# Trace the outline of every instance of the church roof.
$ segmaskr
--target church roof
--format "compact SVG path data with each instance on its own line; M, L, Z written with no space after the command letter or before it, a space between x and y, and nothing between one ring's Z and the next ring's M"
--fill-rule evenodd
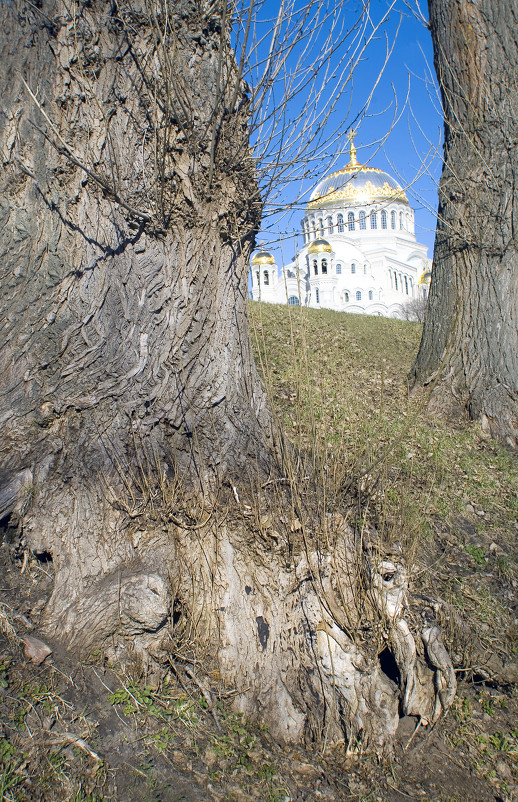
M332 247L328 241L324 239L320 238L315 240L311 242L308 248L308 254L321 253L330 253L333 251Z
M356 150L351 139L350 154L350 161L344 168L331 174L319 182L311 196L308 205L308 211L318 208L323 208L340 203L348 203L369 204L385 200L395 200L408 204L406 194L396 180L387 173L379 169L361 164L356 160Z
M252 259L252 265L271 265L275 264L275 260L272 254L262 249L254 255Z

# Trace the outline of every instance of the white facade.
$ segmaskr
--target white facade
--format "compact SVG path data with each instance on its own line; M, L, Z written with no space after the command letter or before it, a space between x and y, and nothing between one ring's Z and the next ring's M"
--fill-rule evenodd
M383 171L357 163L355 147L351 142L350 162L345 168L332 174L321 181L312 194L302 221L304 245L291 262L279 271L272 255L264 250L255 254L252 260L252 298L256 300L377 315L400 317L405 303L419 297L426 297L430 276L430 265L426 246L417 242L414 233L414 213L403 190L393 178Z

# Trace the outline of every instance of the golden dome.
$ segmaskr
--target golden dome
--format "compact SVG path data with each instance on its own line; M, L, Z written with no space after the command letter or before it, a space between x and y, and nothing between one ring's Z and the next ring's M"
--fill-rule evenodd
M331 174L319 182L311 196L308 205L308 211L317 208L327 207L338 202L347 203L370 204L385 200L394 200L408 204L408 200L405 193L396 180L387 173L377 168L361 165L356 158L356 150L351 137L350 154L350 161L344 168Z
M419 286L420 285L425 284L429 284L431 280L431 271L432 270L428 269L422 273L418 281Z
M309 254L328 253L332 253L332 247L328 241L324 239L316 239L309 244L308 251Z
M272 254L262 249L254 255L252 259L252 265L275 265L275 260Z

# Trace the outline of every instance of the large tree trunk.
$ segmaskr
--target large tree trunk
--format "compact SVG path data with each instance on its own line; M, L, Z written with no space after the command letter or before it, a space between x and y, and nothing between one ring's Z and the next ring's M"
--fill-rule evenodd
M485 430L514 449L518 446L518 344L517 227L518 131L518 6L515 0L504 3L486 0L429 0L430 26L434 48L434 59L444 107L444 164L439 190L438 220L429 307L421 345L412 373L414 380L425 385L435 381L431 402L439 409L465 408L473 419L480 419Z
M279 515L261 491L261 482L274 487L282 457L271 413L252 360L246 313L248 258L261 211L248 140L247 99L230 51L220 4L196 2L114 4L49 0L40 4L0 4L2 192L0 233L2 318L0 516L18 515L28 549L53 557L54 589L44 615L46 633L85 656L99 647L116 660L140 659L155 666L169 653L202 648L225 683L235 689L240 709L263 717L280 738L363 737L380 749L392 739L401 710L434 721L450 701L455 679L432 619L409 615L405 566L364 545L341 521L323 522L325 539L293 523L288 495L276 498L285 522L265 524ZM397 668L386 671L385 651Z

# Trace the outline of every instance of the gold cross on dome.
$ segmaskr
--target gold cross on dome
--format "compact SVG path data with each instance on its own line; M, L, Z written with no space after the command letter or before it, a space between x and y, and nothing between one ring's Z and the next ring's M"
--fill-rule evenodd
M353 129L351 129L348 134L348 137L350 141L350 160L349 167L353 167L358 164L356 156L356 148L353 141L356 136L356 131Z

